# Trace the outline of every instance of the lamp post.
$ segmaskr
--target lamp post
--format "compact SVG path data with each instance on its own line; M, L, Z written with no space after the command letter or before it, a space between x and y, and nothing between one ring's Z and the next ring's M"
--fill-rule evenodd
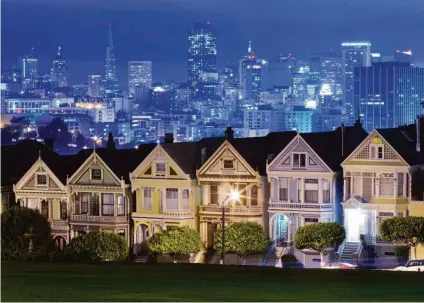
M221 257L220 264L224 265L225 245L225 204L228 199L230 199L233 201L239 200L240 198L240 193L237 191L232 190L227 196L221 204L222 215L221 219L223 220L221 221L222 227L221 243L222 241Z

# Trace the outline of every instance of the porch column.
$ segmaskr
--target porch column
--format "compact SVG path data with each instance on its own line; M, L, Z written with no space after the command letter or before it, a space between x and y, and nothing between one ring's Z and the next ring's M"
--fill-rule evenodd
M318 203L321 204L323 203L323 181L322 183L323 179L322 178L318 178Z
M99 215L101 218L102 214L102 193L96 193L94 194L98 194L98 199Z
M179 188L178 189L178 210L182 210L182 193L183 189Z
M292 214L289 214L288 217L288 240L287 238L288 245L291 241L292 225Z
M304 199L305 194L304 193L305 188L304 184L305 184L303 176L298 182L298 196L300 193L300 197L298 197L298 201L301 201L299 202L303 203L305 202Z
M343 201L346 201L347 199L347 177L344 177L343 180Z
M393 185L394 189L393 191L395 199L397 196L397 182L398 184L397 176L398 175L394 174L395 178L392 180L394 180Z
M202 186L203 190L203 194L202 205L206 205L210 204L209 197L210 199L210 186L209 184L205 184L203 185Z

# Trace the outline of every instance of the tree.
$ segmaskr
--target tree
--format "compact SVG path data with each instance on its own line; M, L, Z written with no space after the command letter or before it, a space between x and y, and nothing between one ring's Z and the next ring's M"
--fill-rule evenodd
M176 261L176 257L180 255L187 255L191 253L196 253L200 251L201 241L199 233L194 230L187 227L179 227L177 228L171 229L163 232L154 234L149 242L149 253L159 255L171 255L174 260L174 264Z
M316 223L300 227L296 232L294 242L296 249L311 249L316 251L320 253L321 262L321 266L325 265L324 264L324 253L327 249L331 247L335 247L339 245L344 241L345 237L345 232L344 227L340 224L336 222L330 223Z
M68 132L68 128L61 118L54 118L48 125L44 127L39 127L39 135L44 139L53 139L54 141L55 148L61 148L65 147L67 148L69 143L71 143L72 139L72 135Z
M107 145L107 149L113 150L117 148L116 147L113 136L111 132L109 132L108 137Z
M254 222L235 222L225 228L225 252L231 252L236 254L243 259L243 264L245 264L245 260L248 254L253 253L265 253L269 243L268 237L265 234L262 226ZM222 228L218 228L214 235L214 241L213 245L215 250L220 254L222 250Z
M125 239L120 235L108 232L90 232L73 238L65 250L65 254L70 258L86 262L118 261L126 259L128 252L127 243Z
M49 248L50 244L52 244L51 229L50 225L47 219L36 210L16 205L10 207L1 214L1 245L2 251L1 253L2 259L11 260L21 260L28 257L29 241L25 236L26 233L31 233L36 235L33 241L33 255L46 252Z
M408 217L395 217L388 219L384 220L380 226L380 234L385 241L389 241L398 242L405 244L414 249L414 256L416 259L416 248L419 244L424 242L424 217L419 217L410 216Z

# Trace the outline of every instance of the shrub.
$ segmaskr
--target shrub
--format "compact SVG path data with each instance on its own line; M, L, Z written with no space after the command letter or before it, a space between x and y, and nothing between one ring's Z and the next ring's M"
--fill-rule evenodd
M126 240L124 238L117 234L106 232L90 232L90 233L73 238L65 249L64 254L66 258L84 262L120 261L125 259L127 257L128 251Z
M409 252L410 248L409 246L405 246L401 245L403 246L396 246L395 249L395 253L397 260L399 264L405 264L406 262L409 258Z
M149 253L152 255L171 255L175 263L177 256L182 255L187 255L191 253L196 253L200 251L201 241L199 233L194 230L187 227L181 227L172 229L159 233L153 235L149 242Z
M286 254L281 257L282 267L285 268L301 268L302 266L302 265L293 254Z
M298 262L297 258L292 254L286 254L281 257L281 260L283 263L288 262Z
M265 234L262 226L257 223L251 222L236 222L225 228L225 252L233 252L243 259L243 264L248 254L253 253L265 253L269 243L268 237ZM214 236L214 248L220 255L222 248L222 228L218 228Z
M24 207L14 206L9 208L1 214L1 246L2 250L1 255L3 260L37 260L46 258L49 252L52 248L52 240L50 224L45 217L40 214L38 210L31 209ZM33 241L33 251L29 253L29 240L23 235L30 232L38 236Z

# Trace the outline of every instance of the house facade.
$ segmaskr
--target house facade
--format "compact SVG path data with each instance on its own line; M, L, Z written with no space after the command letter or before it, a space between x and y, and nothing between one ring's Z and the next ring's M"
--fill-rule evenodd
M136 255L147 255L148 241L152 234L176 227L187 226L198 231L197 216L197 207L200 202L200 190L196 181L193 167L194 163L190 155L193 154L196 147L195 143L166 143L161 145L157 145L143 161L138 166L135 170L130 173L131 190L135 193L136 201L136 207L131 216L133 223L133 253Z
M386 219L398 216L408 216L417 212L412 204L412 179L415 172L424 169L424 162L414 133L407 128L397 128L395 129L384 129L374 130L355 150L342 164L344 173L344 193L343 204L344 222L346 233L346 242L358 247L357 252L359 259L365 262L376 257L377 265L383 267L390 266L395 262L394 245L383 241L379 233L380 224Z

